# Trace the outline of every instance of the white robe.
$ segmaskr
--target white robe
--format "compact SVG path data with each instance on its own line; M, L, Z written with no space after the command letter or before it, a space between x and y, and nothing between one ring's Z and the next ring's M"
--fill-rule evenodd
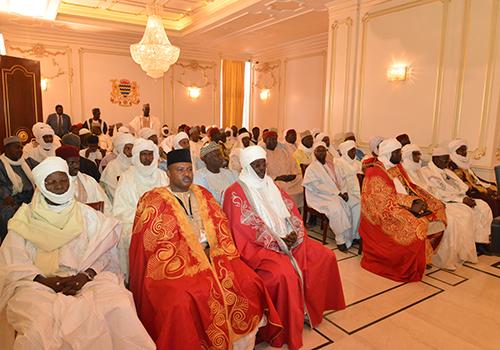
M335 170L337 175L345 184L346 191L349 197L348 204L351 211L351 221L353 237L359 239L359 235L358 231L360 222L361 204L361 193L357 174L362 172L361 162L357 160L348 161L343 157L335 158Z
M4 330L0 339L0 349L27 349L154 349L155 345L142 325L137 316L131 293L124 288L121 274L118 264L116 247L119 237L120 225L116 220L109 218L85 205L79 204L83 219L84 232L59 249L59 269L55 275L62 276L72 275L92 267L97 273L95 279L89 282L74 296L66 296L32 280L41 272L34 264L37 248L27 240L11 230L0 248L0 314L5 317L9 323L0 325ZM9 337L4 335L9 327L11 332ZM17 332L14 342L13 329Z
M72 177L72 181L74 181L75 187L75 198L79 201L83 203L89 203L104 202L104 213L107 215L111 215L112 211L112 205L109 199L101 186L97 182L95 179L88 175L78 171L77 177Z
M304 175L303 184L308 206L324 214L328 217L330 226L335 235L335 240L338 245L343 244L350 247L354 238L356 238L356 232L353 232L352 219L351 211L349 205L338 194L346 191L345 184L337 175L332 173L327 167L315 159L311 163L307 168Z
M147 127L152 129L155 131L156 135L161 135L161 123L158 117L150 115L148 118L143 116L144 115L140 115L135 117L134 117L132 121L128 124L133 130L133 132L137 135L140 129Z
M467 205L460 203L445 202L447 222L447 226L445 230L439 246L433 258L433 265L443 269L454 270L460 266L465 261L477 263L477 257L475 245L475 238L473 228L473 213ZM430 186L422 169L412 169L403 161L403 165L413 183L431 193L439 199L436 195L433 185Z
M222 205L224 197L225 190L237 180L237 175L232 171L227 169L221 168L219 173L212 173L206 168L201 169L195 174L193 182L194 183L204 187L209 190L219 204Z
M493 219L491 210L486 202L479 199L475 199L476 205L473 209L462 203L468 189L468 186L452 171L448 169L441 170L431 161L427 166L422 168L422 173L426 179L427 183L427 190L443 202L453 204L458 207L462 207L463 211L467 210L472 212L472 222L473 220L472 230L476 243L489 243L489 238L491 230L491 224Z
M118 244L119 251L120 265L128 281L129 269L129 250L134 219L137 205L142 195L154 188L167 186L169 182L166 173L159 169L155 169L154 173L146 179L140 176L133 165L120 177L115 193L113 205L113 216L122 222L122 231L119 246Z
M103 171L101 177L100 182L104 189L107 195L111 202L113 202L114 197L119 178L130 166L130 164L126 164L122 163L119 155L118 157L109 162Z

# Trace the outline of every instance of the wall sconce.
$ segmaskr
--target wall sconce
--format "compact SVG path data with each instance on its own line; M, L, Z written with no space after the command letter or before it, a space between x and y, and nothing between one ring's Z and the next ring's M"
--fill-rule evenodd
M48 86L48 79L46 78L42 78L44 79L41 79L40 83L41 87L41 89L44 93L47 90Z
M389 67L387 71L387 78L388 80L393 82L398 81L404 81L408 78L409 74L409 68L406 64L398 63L399 64L394 64Z
M187 91L188 95L191 99L197 99L200 97L201 93L201 89L200 87L192 86L191 87L187 87Z
M261 90L259 95L261 100L263 101L267 101L270 97L270 90L268 89L263 89Z
M6 52L5 42L4 39L3 34L0 33L0 55L4 55L8 54Z

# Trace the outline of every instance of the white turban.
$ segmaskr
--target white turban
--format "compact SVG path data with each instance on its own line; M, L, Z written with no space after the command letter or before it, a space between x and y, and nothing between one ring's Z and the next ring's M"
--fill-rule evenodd
M326 137L329 137L329 135L325 133L322 132L318 134L317 135L315 138L315 142L319 142L324 141L322 140Z
M403 148L400 142L394 138L390 138L383 141L379 144L379 151L378 160L382 162L386 168L387 169L389 169L397 165L397 164L392 163L390 160L392 152L398 149L399 149Z
M321 141L318 141L314 143L312 149L313 147L313 152L317 148L321 146L322 146L328 150L328 148L325 143Z
M465 169L469 169L471 165L470 159L466 156L461 155L456 152L458 148L464 146L468 147L468 142L464 139L456 139L450 142L449 142L448 146L451 160L460 168Z
M314 138L317 134L321 133L320 132L320 129L316 128L314 128L310 130L311 133Z
M440 156L449 155L449 152L447 148L440 146L439 146L433 149L432 156Z
M37 142L41 145L44 150L50 150L53 146L53 142L48 143L44 141L43 137L49 135L54 136L55 134L53 130L49 125L48 127L44 127L39 129L37 133L38 135L36 138Z
M174 137L173 146L175 150L177 150L182 149L182 148L179 143L181 143L179 142L185 139L188 139L189 141L189 136L184 132L180 132Z
M352 140L348 140L339 144L338 148L341 153L342 157L346 157L349 158L347 155L348 151L352 149L352 148L356 148L356 143Z
M146 140L147 140L151 137L155 135L158 136L154 130L150 128L146 127L139 130L138 135L140 137Z
M48 157L35 167L32 171L35 184L45 198L46 198L52 202L60 205L68 203L73 199L74 193L74 188L73 183L70 179L69 170L67 162L59 157ZM68 176L69 188L64 194L58 194L48 191L45 185L45 181L48 176L56 172L64 172Z
M126 133L118 132L116 136L113 139L113 146L117 153L118 154L123 154L123 149L126 144L134 144L135 139L133 135Z
M371 138L369 142L370 151L376 155L379 155L378 147L380 143L384 140L384 138L380 136L375 136Z
M132 164L142 176L149 176L158 168L159 152L159 148L155 145L153 141L140 138L140 139L135 140L134 145L132 152ZM154 159L150 165L145 165L141 163L140 158L140 153L143 151L152 151Z
M84 135L89 134L91 133L89 129L85 128L81 128L79 131L79 135L81 136Z
M125 126L121 126L117 131L122 133L126 133L128 134L130 133L130 129L129 128Z
M163 127L161 129L162 136L165 138L169 135L169 129L168 125L163 125Z
M247 186L249 191L246 194L251 198L248 198L251 204L257 213L270 229L274 233L283 238L289 233L286 221L290 214L284 202L280 191L272 179L266 174L264 178L260 178L253 169L250 164L254 161L260 159L266 159L266 152L261 146L250 146L241 150L240 159L242 170L239 176L239 180Z
M402 162L405 169L411 171L416 171L421 168L422 163L421 159L417 164L413 159L413 152L421 152L421 150L418 145L410 143L402 147Z
M38 139L41 129L48 127L50 128L50 125L47 124L42 122L38 122L34 124L32 128L33 135Z

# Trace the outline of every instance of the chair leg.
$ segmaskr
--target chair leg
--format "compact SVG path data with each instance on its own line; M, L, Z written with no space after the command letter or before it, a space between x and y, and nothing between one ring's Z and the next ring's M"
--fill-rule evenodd
M360 237L359 241L359 245L357 254L360 255L362 254L362 240Z
M323 228L322 235L322 242L324 246L327 242L327 236L329 225L329 223L323 218L322 217L321 224Z

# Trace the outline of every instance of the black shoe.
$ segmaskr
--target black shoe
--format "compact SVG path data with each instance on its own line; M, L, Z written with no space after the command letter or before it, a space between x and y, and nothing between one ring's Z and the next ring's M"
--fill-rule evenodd
M353 239L352 244L357 244L358 246L361 240L359 239Z
M433 265L431 264L426 264L426 269L428 270L432 269Z
M489 244L485 243L476 243L476 248L477 254L478 256L483 255L490 256L494 254L491 252Z
M347 252L348 250L347 246L345 245L347 244L337 244L337 248L342 252Z

